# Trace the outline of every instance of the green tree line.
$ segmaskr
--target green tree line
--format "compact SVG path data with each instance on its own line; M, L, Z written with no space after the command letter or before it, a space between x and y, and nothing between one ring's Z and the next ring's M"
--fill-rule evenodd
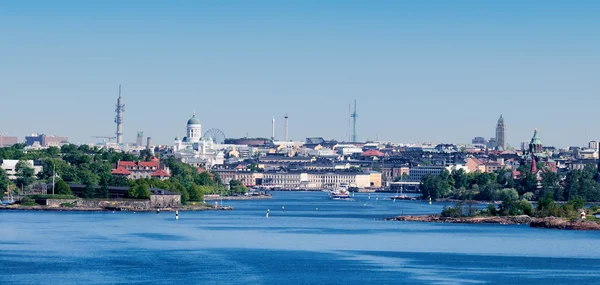
M190 201L202 201L204 194L217 194L230 195L234 193L243 193L248 190L240 182L232 181L231 190L224 187L218 174L208 172L198 173L197 168L183 163L172 157L164 159L161 163L166 164L171 170L171 177L163 182L157 178L147 179L129 180L125 177L111 175L112 165L120 161L128 161L151 160L150 152L142 152L139 157L132 154L115 151L111 149L99 149L95 147L91 148L86 145L77 146L72 144L63 145L61 148L51 147L41 150L29 150L25 152L21 143L10 147L0 148L0 159L12 159L21 160L17 165L17 179L14 183L27 187L36 182L41 183L51 183L55 172L55 193L67 195L72 194L67 184L85 184L85 189L83 194L84 198L108 198L108 186L127 186L131 187L127 197L144 199L149 197L151 187L177 192L181 194L183 203ZM34 171L25 160L38 160L42 162L43 169L37 176L33 175ZM0 170L0 189L5 189L8 185L12 185L4 171Z
M518 169L520 175L518 179L513 179L512 171L507 169L500 169L492 173L467 173L462 170L444 171L439 175L426 175L420 183L420 190L423 198L428 199L450 198L464 200L495 201L501 201L506 189L513 189L519 197L531 201L535 201L548 195L557 201L567 201L577 197L592 202L600 202L600 186L597 182L598 176L596 168L592 165L587 165L584 169L568 171L564 177L547 169L541 173L541 180L538 184L537 174L531 172L527 166L523 166Z

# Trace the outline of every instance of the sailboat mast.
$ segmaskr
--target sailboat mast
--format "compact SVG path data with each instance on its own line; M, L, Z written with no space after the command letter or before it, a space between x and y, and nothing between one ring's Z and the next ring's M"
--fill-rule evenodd
M52 187L52 195L56 194L55 193L55 178L56 174L55 169L55 165L53 162L53 172Z

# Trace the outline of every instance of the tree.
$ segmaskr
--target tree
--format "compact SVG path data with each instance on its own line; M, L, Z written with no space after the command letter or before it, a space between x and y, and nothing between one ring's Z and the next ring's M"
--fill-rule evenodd
M146 199L150 198L150 192L149 185L143 182L138 182L140 183L135 183L133 187L132 186L128 192L128 197L133 198L142 199Z
M0 194L4 194L4 192L8 192L10 186L10 182L11 183L5 170L1 168L0 169L0 190L2 193ZM2 195L0 195L0 196L4 196Z
M35 179L35 172L34 170L27 161L22 160L17 163L15 168L16 172L17 179L16 181L17 185L19 185L23 187L27 187L33 183Z
M428 174L424 176L423 180L422 180L419 188L422 194L423 198L428 199L428 198L435 199L446 197L450 191L449 186L440 176Z
M46 150L47 153L50 158L58 158L60 154L60 149L58 147L52 146L50 148L49 146Z
M518 193L522 195L523 194L529 192L537 193L537 174L530 171L525 168L521 171L521 175L517 189Z
M110 176L108 184L111 186L128 186L129 184L129 180L126 176L114 175L116 176Z
M205 186L191 185L190 189L188 190L189 194L189 201L191 201L198 202L203 200L204 195L202 192L202 188L200 188Z
M144 149L140 151L139 156L140 160L146 161L150 161L151 160L153 156L151 151L148 149Z
M83 198L95 198L96 191L94 186L95 185L89 182L91 181L87 181L83 192Z
M55 194L62 195L72 195L72 192L70 188L66 182L61 179L59 179L55 184Z
M236 193L240 193L242 194L247 192L247 188L246 187L241 181L237 180L231 180L230 183L230 188L231 192Z
M95 197L98 198L109 198L109 192L108 188L110 179L110 176L104 175L103 175L100 180L100 188L98 188L95 194Z
M551 171L548 170L542 173L542 186L541 190L536 197L542 197L547 194L551 194L555 200L565 200L564 194L564 190L560 184L560 180L559 175Z
M213 185L214 183L214 181L212 179L212 178L208 172L202 172L195 177L194 182L199 185Z

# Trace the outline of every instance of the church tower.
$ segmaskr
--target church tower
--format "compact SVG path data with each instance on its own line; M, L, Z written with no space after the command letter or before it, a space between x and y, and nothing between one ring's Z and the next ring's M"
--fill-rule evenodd
M495 136L496 142L496 149L499 150L506 150L506 145L507 147L506 140L506 128L504 120L502 114L498 120L496 127L496 138Z
M201 124L198 118L197 119L194 112L193 117L188 120L187 125L187 134L186 141L189 142L199 142L201 138Z

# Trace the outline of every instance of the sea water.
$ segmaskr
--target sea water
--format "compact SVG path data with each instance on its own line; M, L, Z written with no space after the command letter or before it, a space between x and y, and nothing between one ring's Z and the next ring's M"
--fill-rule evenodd
M271 200L224 201L224 206L233 206L235 211L180 211L178 221L173 212L115 212L40 212L0 211L0 284L306 284L600 284L600 232L536 229L523 225L472 225L384 221L383 218L399 215L439 213L445 204L416 201L393 201L388 198L394 194L356 194L353 201L331 201L324 192L301 193L275 192Z

